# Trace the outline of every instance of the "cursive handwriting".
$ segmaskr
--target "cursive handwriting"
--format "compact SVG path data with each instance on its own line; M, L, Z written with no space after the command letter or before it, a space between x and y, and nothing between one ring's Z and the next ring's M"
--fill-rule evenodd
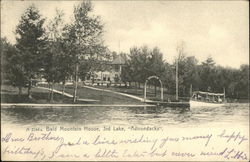
M235 133L235 131L231 133L227 134L225 133L227 133L226 130L222 130L224 131L222 133L218 135L218 137L223 138L227 140L227 142L233 141L238 142L239 146L243 141L249 140L243 135L242 136L240 131L237 132L239 133Z
M23 142L25 139L21 137L13 137L13 134L12 133L8 133L7 135L2 138L1 137L1 142L6 142L4 143L13 142Z
M211 151L207 152L205 151L201 151L200 155L203 156L220 156L228 160L236 159L241 160L246 160L248 159L246 153L244 151L240 151L233 148L229 149L230 148L226 148L221 151Z
M64 138L59 136L53 136L52 137L51 132L47 132L49 133L40 133L38 136L34 133L30 133L27 138L27 141L38 141L42 140L45 141L43 140L52 141L64 141Z
M37 157L41 157L41 161L42 160L46 157L45 156L43 148L39 149L41 150L35 151L30 147L16 147L10 148L10 146L8 146L4 149L2 150L4 150L3 153L4 154L9 154L16 155L20 154L25 155L33 155L33 158L36 159Z
M203 135L188 137L182 137L182 141L191 140L205 139L206 141L205 145L206 147L211 139L212 135L213 134L209 134L204 136Z
M239 131L233 131L231 132L224 130L217 134L210 133L185 135L181 135L169 136L163 133L162 136L149 134L141 134L121 136L110 136L106 134L97 133L90 137L80 134L80 133L65 137L60 135L57 135L55 131L51 132L28 132L22 136L17 135L12 132L9 132L1 137L1 141L3 144L2 155L10 155L14 157L20 156L29 157L32 159L51 160L59 159L64 160L76 159L77 160L88 159L92 158L102 160L111 159L115 160L120 158L131 159L141 159L153 158L165 160L168 158L171 159L179 159L186 158L192 160L193 158L197 159L201 157L219 158L227 160L248 160L248 155L247 150L244 150L247 146L248 137ZM192 144L197 147L189 149ZM220 147L217 148L217 143L220 143ZM47 145L49 149L46 148Z

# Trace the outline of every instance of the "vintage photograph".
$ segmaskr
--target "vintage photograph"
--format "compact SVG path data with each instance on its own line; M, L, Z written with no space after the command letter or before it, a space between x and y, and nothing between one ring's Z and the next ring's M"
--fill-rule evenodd
M1 160L43 161L60 160L81 161L98 160L120 161L118 160L203 161L215 160L224 161L249 161L249 155L249 5L248 1L139 1L85 0L81 1L37 0L1 0Z

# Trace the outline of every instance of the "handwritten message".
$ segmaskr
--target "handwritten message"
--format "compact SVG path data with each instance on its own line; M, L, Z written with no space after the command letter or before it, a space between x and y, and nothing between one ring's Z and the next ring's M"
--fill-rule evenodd
M205 129L201 129L201 131L192 131L192 129L168 129L157 127L129 127L113 126L93 127L72 127L68 128L59 126L46 126L43 128L27 128L20 133L13 131L4 132L1 137L2 149L1 155L4 160L79 160L139 160L200 160L204 159L209 160L249 161L249 136L240 130L216 129L216 131Z

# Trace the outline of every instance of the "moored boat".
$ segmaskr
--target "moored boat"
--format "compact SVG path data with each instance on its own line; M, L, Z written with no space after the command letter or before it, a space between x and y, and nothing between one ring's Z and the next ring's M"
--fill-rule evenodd
M225 105L225 93L214 93L198 91L194 91L192 96L189 102L190 104L190 109L198 108L209 107L220 107Z

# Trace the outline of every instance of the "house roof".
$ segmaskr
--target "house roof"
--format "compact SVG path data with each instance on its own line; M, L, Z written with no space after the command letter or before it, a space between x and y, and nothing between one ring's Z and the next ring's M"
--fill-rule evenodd
M116 65L118 64L119 65L125 64L126 60L126 56L124 55L118 55L111 63L111 64Z

